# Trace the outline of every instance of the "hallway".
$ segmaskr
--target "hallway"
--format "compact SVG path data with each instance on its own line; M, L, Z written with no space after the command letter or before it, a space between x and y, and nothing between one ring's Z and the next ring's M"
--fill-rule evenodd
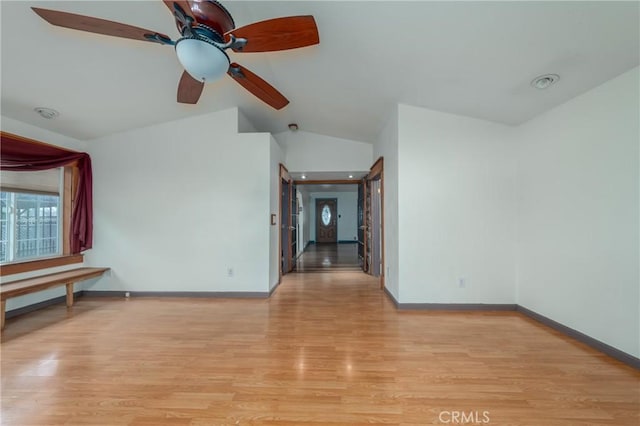
M325 243L323 244L309 244L305 251L298 257L294 272L333 272L356 271L361 271L362 269L359 263L357 250L358 248L358 243L347 243L339 244Z

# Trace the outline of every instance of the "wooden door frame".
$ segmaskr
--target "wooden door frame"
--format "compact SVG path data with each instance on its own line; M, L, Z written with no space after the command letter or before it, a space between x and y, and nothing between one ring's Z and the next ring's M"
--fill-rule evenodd
M367 218L369 206L367 202L368 189L368 185L367 181L366 176L362 178L361 184L363 187L363 271L368 274L369 272L369 266L367 260L368 249L367 228Z
M284 164L280 163L279 165L278 196L278 216L280 216L282 212L282 181L284 180L288 182L290 186L290 199L292 195L292 190L294 185L324 184L347 185L357 185L362 182L359 180L348 180L344 179L340 180L293 180L288 170ZM278 238L278 265L279 277L278 284L280 283L283 275L282 272L282 263L281 259L282 253L282 219L276 221L279 227ZM291 252L291 242L289 237L288 240L288 252ZM289 227L291 226L291 217L289 217L287 222Z
M289 185L289 201L291 200L291 196L293 185L293 180L284 164L280 163L279 166L279 175L278 188L279 186L278 197L279 201L278 206L278 216L282 216L282 209L283 199L282 195L283 187L282 183L284 179ZM279 218L281 219L276 221L279 227L278 240L278 259L279 281L280 282L283 276L282 265L282 231L283 233L282 224L282 217ZM288 244L287 252L290 260L291 258L291 239L290 237L291 213L287 219L287 234L288 232L287 240ZM290 264L291 268L285 273L289 273L294 268Z
M358 180L354 179L336 179L330 180L332 179L318 180L306 180L308 179L303 180L294 180L293 183L295 185L316 185L320 184L325 185L323 184L338 185L358 185L362 184L362 179Z
M386 248L385 243L384 210L384 160L381 155L374 163L371 167L369 173L361 180L296 180L292 182L296 185L321 184L353 184L357 185L362 184L364 180L376 180L379 176L380 182L380 191L381 213L380 217L381 223L381 243L382 247L381 260L380 288L384 290L385 284L386 269L385 264L385 254ZM286 172L286 169L281 163L281 173L283 167ZM282 188L280 188L279 194L282 194ZM366 215L366 210L362 213ZM364 242L366 245L366 237ZM365 209L367 208L365 202ZM281 236L279 240L281 243Z
M296 191L296 187L292 179L289 183L289 208L290 212L289 217L289 249L288 253L291 266L289 273L295 268L296 255L298 242L299 215L298 208L298 203ZM296 248L296 252L294 252L293 245L294 230L295 230ZM296 227L293 226L294 220L293 222L294 215L296 218Z
M384 210L384 164L383 157L379 157L372 166L368 175L363 179L368 180L380 180L380 196L381 210L380 219L381 247L382 245L381 260L380 287L383 290L385 286L386 269L385 264L385 254L386 248L385 243Z
M367 205L366 201L367 193L367 185L364 176L358 183L358 187L362 187L362 224L360 224L360 213L358 209L358 213L358 244L362 243L362 268L363 272L367 273L367 264L365 256L367 252L366 229L366 223ZM360 239L360 232L362 229L362 241ZM360 247L358 247L358 256L360 253ZM358 198L358 208L360 201Z

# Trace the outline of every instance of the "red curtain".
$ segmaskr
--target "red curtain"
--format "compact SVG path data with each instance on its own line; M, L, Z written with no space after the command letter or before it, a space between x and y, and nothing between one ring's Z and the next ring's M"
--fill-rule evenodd
M18 171L38 171L66 166L77 161L77 166L79 170L79 176L76 189L76 196L72 208L70 244L72 253L77 254L92 247L93 219L92 198L92 173L90 156L86 153L76 152L26 139L2 132L0 147L0 166L1 170Z

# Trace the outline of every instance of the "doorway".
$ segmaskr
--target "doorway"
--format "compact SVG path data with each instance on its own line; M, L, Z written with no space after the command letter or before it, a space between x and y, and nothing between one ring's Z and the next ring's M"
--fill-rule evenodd
M382 208L381 203L381 184L380 179L372 180L370 186L371 190L370 207L370 236L370 272L372 276L379 277L382 275L382 244L381 237L382 231L381 212Z
M363 245L363 270L373 276L380 277L380 286L384 289L385 281L384 224L384 178L383 159L381 156L371 168L370 172L363 180L363 236L364 240Z
M337 226L337 199L332 198L330 199L316 199L316 243L337 243L338 241L337 237L338 233Z
M291 271L302 272L326 272L346 270L361 271L380 279L380 287L384 288L385 275L384 230L384 190L383 159L381 156L367 172L350 172L346 173L332 172L294 172L290 174L282 163L280 173L280 232L281 276ZM351 192L353 198L344 204L344 192ZM340 174L349 176L349 180L338 178ZM338 200L342 206L339 211ZM300 190L296 191L295 184Z
M375 277L380 277L381 288L384 288L384 211L383 160L381 157L372 167L370 171L363 179L358 189L358 255L363 271Z
M298 211L296 187L286 168L281 163L280 168L279 200L280 204L280 236L279 241L280 263L279 273L280 277L292 271L295 267L295 259L297 255L298 239Z

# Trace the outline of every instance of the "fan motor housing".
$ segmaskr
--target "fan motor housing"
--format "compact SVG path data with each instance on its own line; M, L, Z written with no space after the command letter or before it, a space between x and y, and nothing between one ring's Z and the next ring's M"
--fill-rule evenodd
M235 28L235 24L231 15L225 7L217 1L211 0L204 0L202 1L189 1L190 11L197 23L202 24L212 29L222 36ZM177 19L176 22L179 32L181 28L181 24Z

